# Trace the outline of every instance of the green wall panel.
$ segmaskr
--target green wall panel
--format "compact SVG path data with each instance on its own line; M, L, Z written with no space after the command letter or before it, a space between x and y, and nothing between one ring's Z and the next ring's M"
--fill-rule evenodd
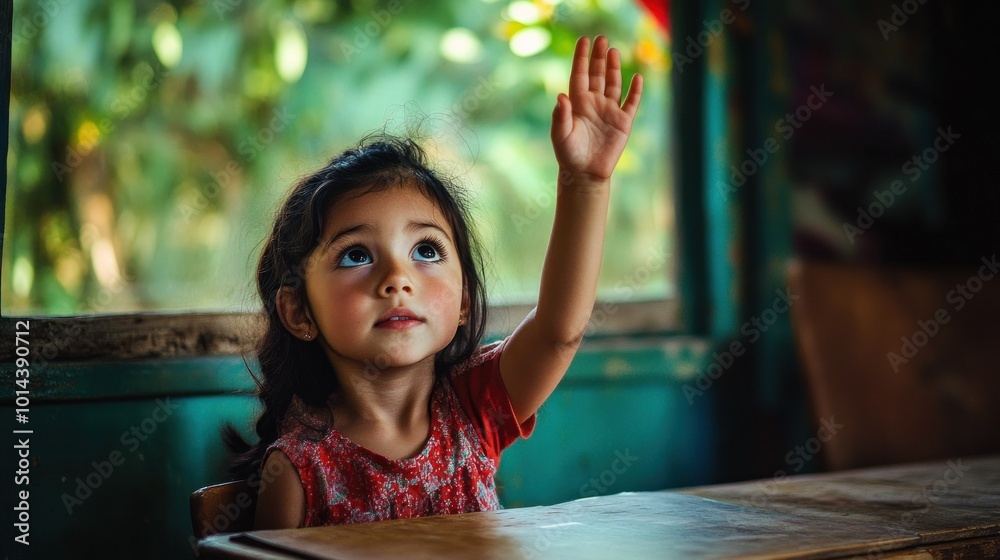
M497 479L504 507L519 507L552 504L591 496L704 484L711 481L713 458L709 402L689 406L678 386L672 383L641 382L637 383L568 384L560 386L539 412L535 432L528 438L517 442L503 453Z

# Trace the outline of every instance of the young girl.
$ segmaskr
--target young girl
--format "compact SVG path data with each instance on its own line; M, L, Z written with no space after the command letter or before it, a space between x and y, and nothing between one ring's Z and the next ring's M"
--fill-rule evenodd
M231 449L240 453L233 470L242 477L260 476L255 529L297 527L499 509L494 479L502 451L519 437L527 437L534 428L536 411L560 382L580 343L594 303L606 223L611 174L624 148L641 95L641 75L634 76L623 104L619 53L598 36L591 55L588 37L577 41L567 95L559 94L552 118L551 139L560 169L553 229L544 264L537 306L505 340L479 347L485 326L486 297L476 248L463 206L448 186L426 166L423 152L412 141L389 138L362 142L295 186L283 204L259 261L257 278L267 329L258 347L263 412L256 426L260 441L251 447L230 428L226 434Z

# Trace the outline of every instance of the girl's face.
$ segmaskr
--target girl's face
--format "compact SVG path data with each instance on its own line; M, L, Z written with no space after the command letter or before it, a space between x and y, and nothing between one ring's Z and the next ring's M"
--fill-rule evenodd
M414 185L406 183L340 201L328 212L319 244L308 258L305 271L305 286L310 313L319 331L319 340L335 369L341 372L352 366L362 368L366 374L374 374L386 368L408 366L427 361L432 365L435 354L447 346L457 332L463 301L463 275L449 222L439 208Z

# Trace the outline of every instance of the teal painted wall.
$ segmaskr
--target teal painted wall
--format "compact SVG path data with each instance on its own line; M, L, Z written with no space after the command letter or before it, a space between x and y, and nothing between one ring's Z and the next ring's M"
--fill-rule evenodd
M712 479L713 450L709 444L712 440L712 424L707 405L692 410L673 383L646 381L640 382L589 384L568 384L553 395L539 413L536 431L527 439L519 442L504 453L498 475L502 503L508 508L563 502L584 497L710 483Z

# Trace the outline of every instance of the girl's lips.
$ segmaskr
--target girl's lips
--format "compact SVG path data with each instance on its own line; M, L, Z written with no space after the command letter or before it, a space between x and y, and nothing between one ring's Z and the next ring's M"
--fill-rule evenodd
M392 319L380 322L375 325L376 328L395 329L399 330L411 328L421 324L422 322L418 320L410 318L403 319Z
M405 307L395 307L382 314L376 322L375 327L382 328L408 328L414 324L404 325L393 325L390 323L419 323L424 320L420 315Z

